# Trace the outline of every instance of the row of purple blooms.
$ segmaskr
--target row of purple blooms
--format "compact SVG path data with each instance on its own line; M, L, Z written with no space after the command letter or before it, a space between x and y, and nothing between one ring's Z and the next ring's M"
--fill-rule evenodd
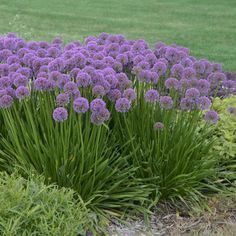
M98 38L91 36L86 39L84 44L77 42L73 42L63 46L61 40L56 37L51 44L46 42L26 42L22 39L17 37L14 33L10 33L5 37L0 37L0 107L7 107L11 105L14 97L21 100L30 95L29 88L42 91L51 91L57 89L64 90L56 97L56 103L59 107L66 105L72 100L76 112L76 104L85 103L86 98L81 98L80 89L92 88L92 93L94 97L102 98L106 96L115 103L116 110L120 112L129 111L132 101L136 99L136 94L132 87L134 83L127 75L134 74L142 82L149 84L158 85L159 81L165 81L165 91L160 92L167 93L171 89L178 91L182 97L180 103L180 107L187 110L192 109L196 106L201 109L205 109L209 107L211 103L207 96L219 94L219 91L224 95L235 93L236 89L235 81L229 80L225 77L220 64L211 63L206 60L197 60L189 55L188 49L174 45L168 46L162 43L158 43L152 51L144 40L126 40L124 36L120 35L110 35L106 33L102 33ZM100 123L107 120L110 114L105 105L101 112L92 110L91 120L95 123ZM167 104L173 103L172 98L168 96L160 96L160 104ZM146 100L152 100L152 89L145 96Z
M80 113L85 113L90 109L92 112L91 121L96 124L101 124L109 119L110 115L109 111L106 107L106 102L99 98L94 99L89 105L89 101L83 97L76 97L73 102L73 108L75 112ZM197 108L203 110L207 109L211 106L211 102L209 98L205 96L200 96L198 89L191 88L186 91L185 97L181 99L180 104L181 109L186 110L191 110ZM153 103L159 102L161 108L165 109L169 109L173 108L174 100L169 96L160 96L157 90L152 89L145 92L145 98L146 102ZM118 99L115 103L115 107L116 111L123 113L130 111L132 101L136 98L136 92L132 89L127 89L124 94L127 96ZM59 107L54 110L53 116L54 120L58 121L65 121L68 117L67 109L63 107ZM7 108L11 106L13 102L13 98L9 95L6 94L0 97L0 108ZM69 104L70 98L69 94L65 93L57 95L56 101L59 106L65 106ZM29 88L21 86L16 89L16 96L20 99L24 99L30 95Z
M16 86L27 84L27 81L33 74L37 81L37 88L44 90L51 90L57 86L63 88L66 83L74 79L78 87L87 87L91 85L99 85L101 89L95 88L102 94L108 94L109 90L114 89L122 90L130 86L132 82L128 79L126 75L119 72L128 71L138 75L139 80L148 83L156 84L160 79L171 77L168 82L166 87L174 87L180 90L184 88L194 87L199 89L205 95L219 93L223 94L234 93L236 89L235 81L226 79L220 64L210 62L206 60L197 60L189 55L189 50L182 47L178 47L174 45L168 46L162 43L157 43L155 49L151 50L148 45L144 40L126 40L122 35L110 35L106 33L102 33L98 38L91 36L86 39L84 46L79 42L73 42L68 44L63 47L60 39L56 38L51 44L46 42L30 42L26 43L23 39L16 37L12 32L5 37L0 38L0 76L4 78L0 81L6 86L12 84Z

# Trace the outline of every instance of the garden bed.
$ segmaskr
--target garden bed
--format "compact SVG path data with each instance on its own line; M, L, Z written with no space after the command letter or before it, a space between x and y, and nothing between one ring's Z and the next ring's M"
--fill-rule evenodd
M158 42L152 49L145 40L130 40L121 35L112 35L102 32L98 37L88 36L83 43L76 41L64 45L60 38L54 39L51 43L34 41L28 42L12 33L0 38L0 170L12 173L16 167L20 168L19 173L26 179L30 177L30 173L43 176L44 185L53 185L75 191L75 200L80 199L89 211L94 213L95 224L86 228L94 227L94 232L101 230L111 218L119 221L123 218L142 215L148 220L160 202L169 202L172 207L184 206L190 210L201 206L209 197L219 193L231 193L235 182L236 154L235 138L236 106L235 98L236 90L236 81L224 73L221 64L193 57L188 48ZM172 214L163 217L163 224L180 220ZM156 221L163 216L158 211ZM157 221L156 228L161 227Z

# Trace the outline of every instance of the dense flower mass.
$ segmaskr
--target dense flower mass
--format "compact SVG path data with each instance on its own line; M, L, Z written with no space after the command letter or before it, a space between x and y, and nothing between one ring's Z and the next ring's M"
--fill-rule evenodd
M49 93L54 97L55 107L61 107L53 113L54 120L59 121L66 120L68 115L66 108L72 104L75 112L84 113L91 111L91 122L98 125L110 118L110 109L113 105L117 112L129 112L131 107L136 105L135 101L143 98L152 105L158 105L163 109L182 109L187 111L196 109L203 110L210 108L212 97L217 96L224 97L230 94L236 94L236 81L227 79L220 64L210 62L204 59L199 60L191 56L188 49L174 45L169 46L160 42L156 44L154 50L143 40L129 40L120 35L110 35L102 32L98 37L90 36L82 43L77 41L63 45L61 39L54 39L52 43L42 42L27 42L23 39L16 36L11 38L11 34L0 38L0 108L10 108L12 103L38 93Z

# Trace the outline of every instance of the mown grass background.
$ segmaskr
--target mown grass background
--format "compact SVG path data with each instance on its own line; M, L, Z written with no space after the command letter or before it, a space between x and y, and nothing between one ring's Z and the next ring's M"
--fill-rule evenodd
M132 39L145 38L152 46L158 39L168 44L175 43L190 48L193 55L202 58L206 58L210 60L223 63L224 70L231 71L236 71L236 0L33 0L0 0L0 35L12 31L19 33L19 35L28 39L41 40L49 40L56 36L61 36L66 42L77 39L82 40L89 35L97 35L104 31L110 33L123 34Z

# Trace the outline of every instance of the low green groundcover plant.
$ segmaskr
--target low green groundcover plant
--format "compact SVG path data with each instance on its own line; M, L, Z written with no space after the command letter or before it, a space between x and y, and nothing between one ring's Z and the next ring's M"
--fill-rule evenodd
M71 190L63 188L59 189L54 185L50 185L46 186L43 182L43 179L35 176L27 180L23 178L17 173L10 175L0 171L0 235L8 236L29 235L52 235L50 236L63 235L74 236L80 234L85 236L85 230L92 226L92 218L91 213L87 210L85 205L79 198L75 200L76 193Z
M64 45L59 37L50 42L28 42L12 33L0 38L0 147L0 168L10 171L11 166L17 165L26 170L34 169L38 173L43 175L47 184L53 183L74 189L88 205L91 209L104 215L119 216L130 211L148 213L147 209L161 199L176 201L189 199L196 204L206 194L211 192L217 179L218 164L215 153L210 151L214 141L211 126L216 125L219 118L218 113L212 109L212 99L217 96L227 96L236 92L236 82L227 79L220 64L210 62L204 59L198 60L191 56L188 49L174 45L168 46L161 42L157 43L152 50L144 40L127 40L124 36L102 33L98 37L90 36L82 43L77 41ZM200 128L203 118L205 122L204 127Z
M223 172L226 176L228 180L235 181L236 179L236 96L230 96L230 97L223 99L218 98L214 99L213 107L220 115L220 119L218 125L214 127L214 136L216 141L213 147L213 152L217 153L220 162L220 166L223 168Z

